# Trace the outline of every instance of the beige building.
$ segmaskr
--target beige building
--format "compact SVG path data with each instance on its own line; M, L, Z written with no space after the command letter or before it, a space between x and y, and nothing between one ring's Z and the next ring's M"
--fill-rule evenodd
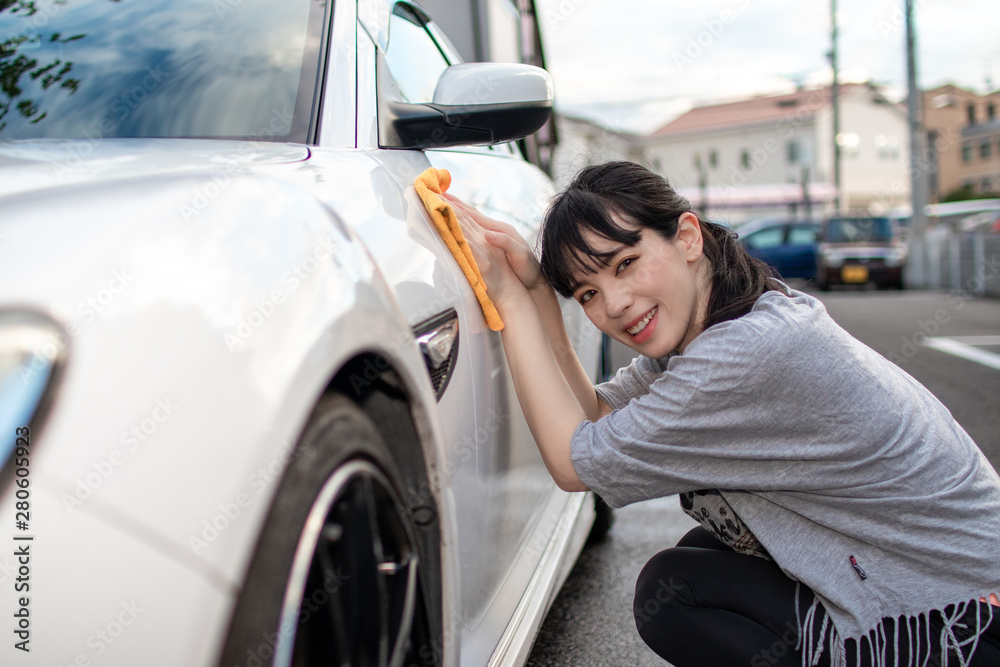
M971 196L1000 191L1000 90L984 96L953 85L946 85L924 92L924 122L927 132L930 159L928 167L929 190L932 203L939 202L947 195L965 187Z
M781 95L765 96L694 108L643 139L645 157L699 208L706 199L709 215L735 224L749 218L777 215L812 217L833 211L837 194L834 186L832 105L829 87ZM875 86L849 83L840 87L841 209L882 213L909 202L907 121L904 109L886 99Z

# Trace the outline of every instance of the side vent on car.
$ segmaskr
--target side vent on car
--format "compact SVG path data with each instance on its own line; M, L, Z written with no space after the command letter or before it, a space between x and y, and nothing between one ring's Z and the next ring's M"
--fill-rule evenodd
M437 399L440 400L452 375L457 359L459 336L458 317L455 309L450 309L413 327L415 338L426 364Z

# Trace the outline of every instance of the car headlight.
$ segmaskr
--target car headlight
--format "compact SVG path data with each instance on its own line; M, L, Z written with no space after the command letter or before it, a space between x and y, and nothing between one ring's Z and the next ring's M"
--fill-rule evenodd
M28 428L33 435L51 399L52 391L66 359L66 335L53 321L41 315L26 311L0 311L0 469L5 468L19 436L25 434L21 429Z
M908 252L905 247L897 247L889 250L885 256L885 266L894 267L901 265L904 261Z
M835 268L841 266L844 260L844 255L842 251L834 249L825 248L821 251L825 263L828 267Z

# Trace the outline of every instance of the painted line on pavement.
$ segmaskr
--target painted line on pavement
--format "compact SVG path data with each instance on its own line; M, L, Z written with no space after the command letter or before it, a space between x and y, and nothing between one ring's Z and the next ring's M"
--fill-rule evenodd
M991 336L973 337L964 337L960 340L946 337L929 337L925 340L924 345L942 352L981 364L1000 371L1000 354L995 353L980 349L965 341L972 339L1000 339L1000 337ZM998 344L993 342L978 342L987 345Z

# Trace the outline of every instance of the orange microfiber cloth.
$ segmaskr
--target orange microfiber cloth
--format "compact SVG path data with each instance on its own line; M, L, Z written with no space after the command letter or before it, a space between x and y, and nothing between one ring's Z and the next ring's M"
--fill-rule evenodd
M425 206L442 238L462 269L479 301L489 328L494 331L503 330L503 322L495 306L487 293L487 287L451 206L442 196L451 184L451 177L449 171L430 167L414 180L415 188Z

